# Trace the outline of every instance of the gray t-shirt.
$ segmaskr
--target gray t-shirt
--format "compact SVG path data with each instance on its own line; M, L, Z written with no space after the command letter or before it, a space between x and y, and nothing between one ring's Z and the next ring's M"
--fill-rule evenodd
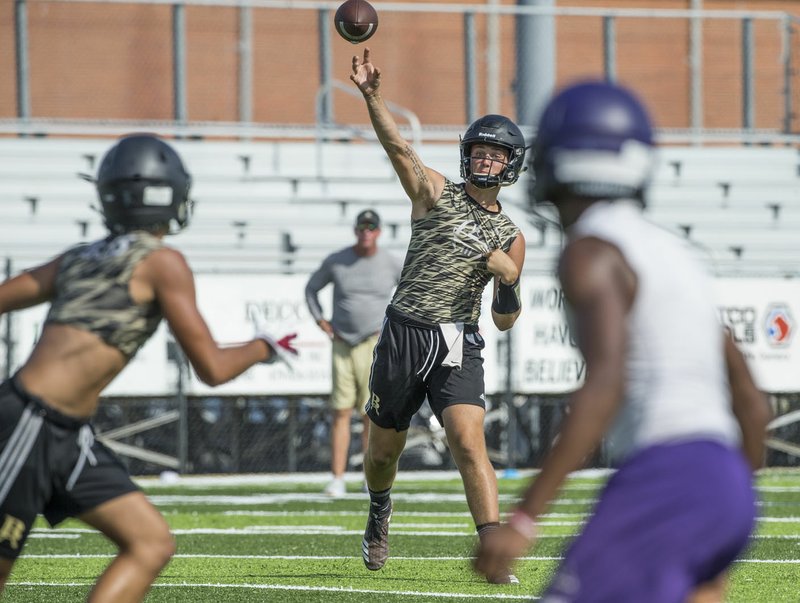
M351 345L355 345L380 330L385 311L395 287L399 281L402 265L398 258L386 251L379 248L373 256L359 257L352 246L330 254L310 277L305 290L306 301L311 314L317 321L324 318L318 298L318 292L330 283L333 283L333 310L331 324L336 335Z

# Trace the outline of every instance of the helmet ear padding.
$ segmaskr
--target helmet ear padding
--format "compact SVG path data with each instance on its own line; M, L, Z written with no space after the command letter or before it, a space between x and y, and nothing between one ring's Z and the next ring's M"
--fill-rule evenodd
M96 186L106 226L113 233L120 233L138 229L150 230L164 227L170 232L176 232L188 225L191 214L191 203L188 197L192 180L177 152L166 142L151 134L134 134L122 138L106 153L101 162L96 180Z
M539 121L536 139L530 161L533 175L530 182L529 199L530 204L546 202L556 203L566 195L594 199L634 198L644 202L644 193L650 182L655 166L655 156L651 121L643 105L631 92L622 87L604 82L589 81L566 87L554 96L545 108Z
M501 115L490 114L482 117L471 124L466 131L460 141L460 173L462 178L480 188L489 188L514 184L518 179L521 173L527 169L524 162L526 149L524 137L519 128L509 119ZM471 168L471 147L477 143L482 143L496 145L506 149L510 155L505 169L499 174L494 176L473 174Z

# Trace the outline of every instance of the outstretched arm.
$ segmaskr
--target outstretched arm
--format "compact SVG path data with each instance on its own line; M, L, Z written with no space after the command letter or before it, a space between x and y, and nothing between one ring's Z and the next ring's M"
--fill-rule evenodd
M173 249L163 248L152 253L142 264L142 277L153 286L154 295L173 333L199 378L205 383L212 386L224 383L236 377L255 364L269 360L274 352L264 339L257 338L243 344L221 347L213 338L209 329L196 304L194 276L181 253Z
M47 263L17 275L0 284L0 314L35 306L52 298L59 264L62 256Z
M766 427L772 417L772 411L765 395L759 391L752 377L744 357L735 344L729 333L725 334L725 355L732 398L732 408L742 432L742 448L754 471L760 468L764 465Z
M412 218L422 217L437 201L444 187L444 176L424 165L410 144L402 138L396 123L380 94L381 72L370 60L370 50L366 48L361 59L356 55L352 60L352 73L350 78L359 88L365 99L372 124L379 141L386 152L395 170L406 193L412 201Z

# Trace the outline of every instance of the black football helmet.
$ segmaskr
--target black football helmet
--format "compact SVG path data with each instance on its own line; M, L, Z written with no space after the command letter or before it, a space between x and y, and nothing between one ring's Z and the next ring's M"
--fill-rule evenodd
M524 162L526 148L523 134L514 122L501 115L490 114L482 117L471 124L466 131L460 141L460 148L461 162L460 169L461 177L480 188L488 188L511 185L517 181L521 172L525 171ZM480 175L472 173L470 159L472 145L477 143L484 143L496 145L507 149L509 153L509 159L504 170L497 175Z
M169 233L174 233L186 227L191 217L191 203L188 196L192 180L177 152L166 142L152 134L134 134L123 137L106 153L101 162L95 182L107 228L116 234L138 229L148 229L165 224Z

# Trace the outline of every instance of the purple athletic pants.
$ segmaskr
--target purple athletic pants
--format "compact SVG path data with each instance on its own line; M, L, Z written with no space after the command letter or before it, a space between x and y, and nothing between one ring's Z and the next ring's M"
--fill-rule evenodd
M682 603L697 584L711 580L728 567L746 547L756 517L756 503L750 468L741 452L712 441L688 441L649 447L632 455L609 480L601 495L594 513L570 547L543 599L545 603Z

